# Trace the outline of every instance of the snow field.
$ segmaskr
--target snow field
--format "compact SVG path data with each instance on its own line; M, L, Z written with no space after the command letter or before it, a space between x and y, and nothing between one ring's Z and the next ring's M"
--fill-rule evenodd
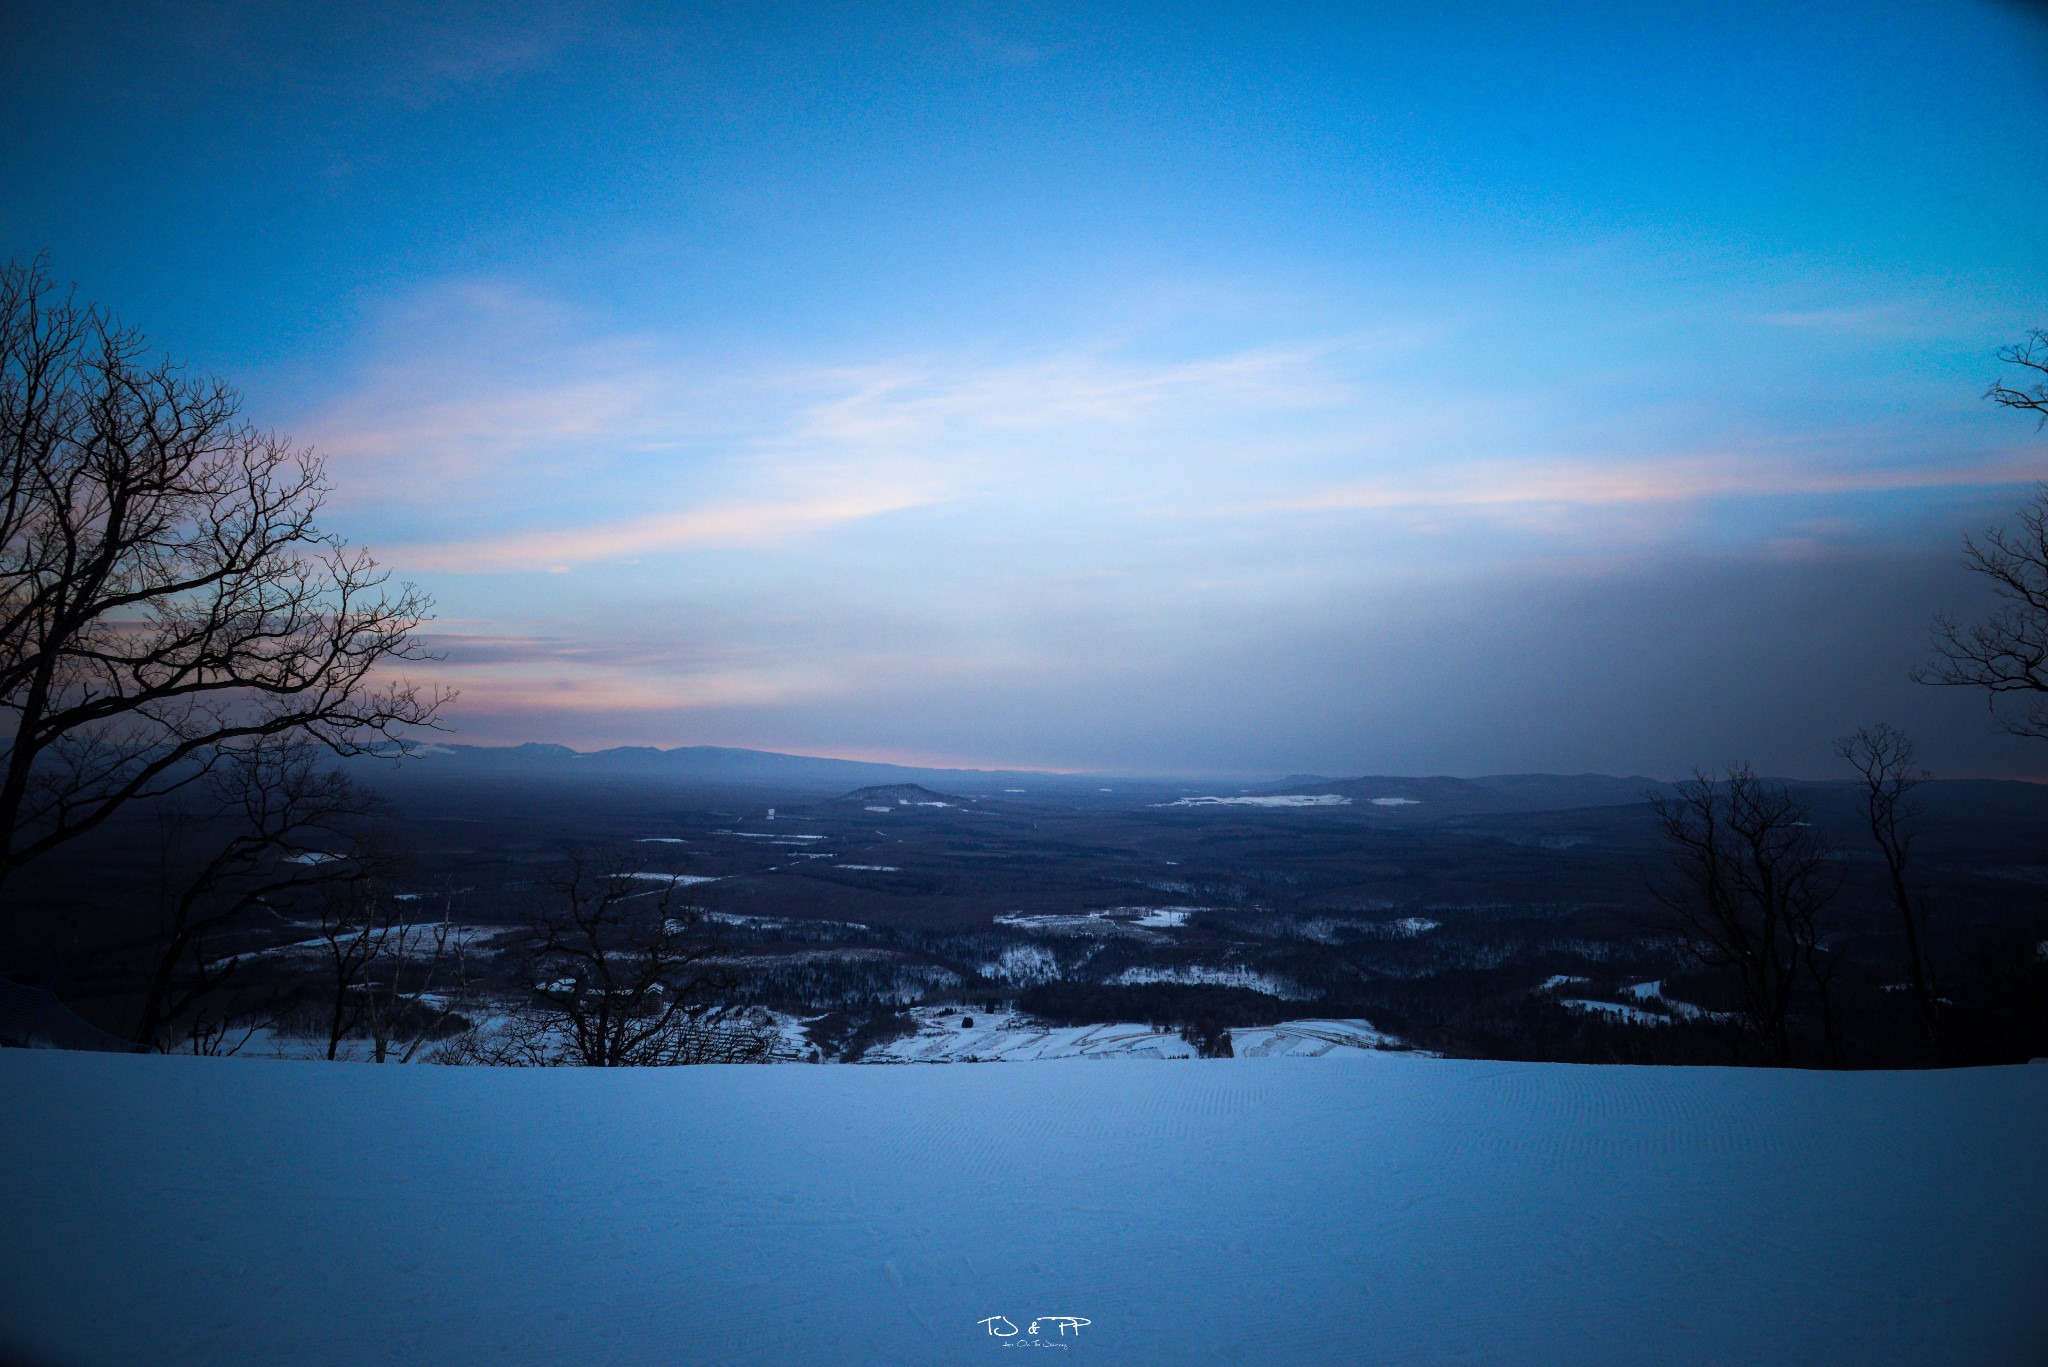
M970 1068L408 1069L0 1050L0 1355L78 1364L274 1363L953 1364L1010 1360L984 1319L1088 1318L1061 1361L1110 1364L1651 1363L2038 1364L2048 1343L2047 1067L1853 1074L1457 1062L1359 1050L1317 1060L1059 1062Z
M1195 1058L1196 1050L1175 1032L1135 1023L1114 1023L1067 1027L1046 1025L1008 1011L989 1014L954 1007L948 1015L938 1015L940 1008L919 1007L908 1013L919 1022L921 1033L867 1050L862 1063L934 1063L1129 1058L1162 1059ZM964 1027L964 1020L975 1020L973 1028Z
M1398 1049L1407 1047L1399 1039L1376 1030L1365 1019L1288 1021L1272 1027L1239 1028L1231 1031L1233 1051L1237 1058L1323 1057L1348 1051Z

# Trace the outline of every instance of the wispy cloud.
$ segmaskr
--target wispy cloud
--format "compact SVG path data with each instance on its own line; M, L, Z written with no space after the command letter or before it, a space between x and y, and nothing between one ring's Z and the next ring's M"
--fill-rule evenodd
M2023 484L2048 476L2048 454L2016 449L2008 456L1950 464L1905 467L1817 468L1741 455L1713 456L1687 455L1652 461L1516 462L1478 461L1458 469L1365 480L1318 489L1264 505L1277 511L1381 510L1407 508L1485 508L1535 504L1576 505L1594 508L1641 503L1689 503L1708 499L1894 492L1925 489L1990 487Z
M395 547L389 555L410 570L468 573L542 570L565 571L576 566L696 547L774 543L855 521L929 504L937 499L935 492L910 489L881 489L801 501L728 505L638 517L588 526L514 533L489 538Z
M871 599L906 601L955 585L951 612L972 612L976 583L1035 576L1048 595L1120 581L1162 602L1227 581L1251 595L1303 573L1360 574L1466 536L1465 561L1649 554L1710 538L1768 544L1830 526L1850 536L1859 496L2022 484L2044 473L2034 449L1969 442L1847 403L1790 424L1760 407L1720 406L1721 392L1677 359L1616 349L1593 359L1475 349L1470 333L1388 317L1344 334L1206 345L1169 330L1068 337L1055 344L838 360L716 358L650 332L618 332L505 283L468 281L427 293L388 318L385 338L298 427L331 454L355 534L408 574L484 576L574 570L737 547L776 547L775 563L717 572L766 576L734 591L770 599L806 576L836 585L857 553ZM1705 506L1775 497L1782 510L1702 522ZM917 537L891 537L885 518L919 509ZM1379 536L1343 539L1344 515L1369 515ZM1487 539L1486 527L1513 528L1514 545Z
M897 363L865 369L819 372L809 383L839 383L846 392L811 405L804 413L802 435L833 442L872 443L924 436L944 430L1016 433L1095 425L1125 425L1163 416L1170 420L1200 413L1329 409L1344 403L1354 391L1327 362L1344 347L1343 341L1327 340L1286 347L1259 348L1183 360L1142 360L1090 347L1035 357L964 363Z

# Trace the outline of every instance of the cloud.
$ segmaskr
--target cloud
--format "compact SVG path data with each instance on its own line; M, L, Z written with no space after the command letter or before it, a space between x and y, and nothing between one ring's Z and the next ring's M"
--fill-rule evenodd
M610 17L592 0L575 3L520 6L438 5L403 26L407 29L393 45L394 63L385 85L387 93L409 103L423 104L480 88L490 88L552 66L569 50L590 38Z
M503 738L713 741L783 748L953 748L993 760L1169 767L1174 746L1208 745L1218 767L1314 766L1310 731L1353 732L1380 746L1432 725L1445 692L1479 655L1477 604L1540 575L1554 581L1553 636L1578 628L1575 604L1601 583L1683 562L1767 561L1783 574L1728 577L1731 592L1789 584L1859 547L1946 545L2048 469L2042 448L1976 415L1973 383L1949 391L1911 362L1848 368L1793 337L1741 368L1694 366L1688 351L1603 340L1591 354L1532 345L1503 356L1463 330L1390 317L1350 331L1291 337L1146 326L914 352L720 355L656 331L619 329L501 281L462 281L420 296L387 315L381 335L295 427L331 454L347 531L437 594L463 621L441 675L474 725ZM1629 641L1572 651L1531 636L1517 648L1549 678L1613 670L1671 630L1647 594L1616 609L1635 615ZM1559 705L1590 736L1603 715Z
M656 625L625 640L601 624L583 624L583 629L530 634L440 630L423 635L423 644L443 657L434 670L437 682L460 689L462 717L483 720L503 715L689 713L714 709L743 710L813 701L843 691L835 671L812 652L741 643L700 631L679 639Z
M1772 328L1826 332L1862 333L1877 332L1888 334L1915 329L1905 304L1884 303L1864 306L1765 311L1757 317Z
M1115 355L1096 347L982 363L899 363L870 369L820 372L810 384L839 382L846 392L809 406L800 430L806 436L830 442L867 443L901 440L947 430L1019 433L1098 425L1125 425L1160 416L1183 418L1225 410L1239 413L1335 408L1354 391L1325 364L1344 344L1326 339L1287 347L1255 348L1184 360L1148 360Z
M475 540L395 547L388 553L393 562L413 571L472 573L568 569L579 565L697 547L772 543L822 531L834 526L933 503L939 496L926 490L885 489L793 502L726 505L632 518L598 525L517 533Z
M1837 495L2020 485L2048 477L2048 454L2017 449L2009 456L1951 464L1909 467L1824 468L1741 455L1710 456L1687 455L1658 460L1554 462L1477 462L1451 470L1362 481L1319 489L1265 505L1280 511L1386 510L1408 508L1493 508L1541 504L1596 508L1639 503L1689 503L1712 499L1801 495Z

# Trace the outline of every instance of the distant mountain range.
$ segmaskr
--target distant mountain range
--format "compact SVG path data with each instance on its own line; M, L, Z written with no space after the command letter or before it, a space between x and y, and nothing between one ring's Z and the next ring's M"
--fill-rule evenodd
M403 767L414 776L592 779L813 790L893 803L897 796L924 803L957 795L1006 796L1099 794L1102 784L1115 783L1121 793L1150 802L1160 790L1194 792L1202 780L1174 782L1030 771L931 768L714 746L626 747L580 752L558 744L534 743L504 746L431 743L422 745ZM1204 791L1229 794L1338 794L1370 814L1422 818L1626 805L1670 789L1654 779L1587 774L1566 776L1537 774L1477 778L1372 776L1344 778L1300 774L1258 787L1220 780Z
M1632 805L1673 792L1672 784L1643 776L1516 774L1472 778L1372 775L1349 778L1301 774L1258 786L1235 780L1162 780L1032 771L931 768L714 746L624 747L585 752L545 742L500 746L428 743L402 765L399 774L411 778L569 780L776 788L896 805L897 796L912 805L970 797L1059 797L1109 805L1157 805L1163 798L1210 793L1240 811L1247 795L1270 797L1333 795L1347 800L1340 804L1298 804L1306 809L1412 822ZM1945 780L1930 786L1941 808L1990 815L2039 811L2048 818L2048 785L1992 780ZM1827 807L1849 801L1854 789L1844 782L1792 782Z
M928 768L714 746L628 747L582 752L558 744L534 743L506 746L431 743L422 745L404 764L417 775L492 774L524 778L599 778L829 790L835 792L871 786L924 785L974 792L1021 788L1028 791L1070 790L1100 782L1092 777L1042 772Z

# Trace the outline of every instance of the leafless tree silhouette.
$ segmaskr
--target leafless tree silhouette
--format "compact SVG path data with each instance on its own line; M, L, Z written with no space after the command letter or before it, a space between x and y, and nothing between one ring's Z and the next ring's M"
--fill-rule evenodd
M467 998L461 939L445 913L436 921L414 920L407 902L391 894L387 872L396 865L387 852L372 845L351 856L359 873L332 881L324 892L319 935L329 991L326 1058L340 1059L344 1042L355 1036L368 1040L372 1062L409 1062ZM452 985L440 982L444 969L452 969ZM435 994L436 987L451 985L458 991Z
M1791 1015L1801 985L1809 982L1819 991L1831 1058L1837 1057L1822 918L1840 883L1824 844L1813 834L1806 809L1783 786L1758 778L1748 764L1737 764L1718 779L1702 771L1678 785L1676 795L1653 802L1669 860L1670 879L1656 886L1658 896L1677 916L1688 951L1703 965L1729 972L1738 987L1742 1022L1765 1063L1784 1067L1792 1061Z
M438 921L412 920L404 902L391 899L382 927L383 980L367 984L363 1028L371 1046L371 1062L411 1062L469 1000L465 939L451 923L445 905Z
M2015 735L2048 740L2048 485L2043 485L2018 513L2018 531L1993 528L1964 541L1965 563L1974 571L1989 579L2002 605L1982 622L1967 625L1943 613L1934 619L1932 647L1935 659L1912 673L1916 683L1983 688L1995 712L2000 699L2016 694L2027 698L2023 710L1998 712L2001 724Z
M1988 580L2001 605L1982 623L1963 623L1944 613L1936 616L1932 630L1932 660L1911 674L1916 683L1984 689L1990 706L2008 732L2031 738L2048 739L2048 484L2043 484L2018 514L2018 530L1990 528L1979 537L1964 537L1965 565ZM2026 372L2012 385L1994 384L1985 397L2005 406L2036 413L2048 423L2048 382L2028 378L2048 374L2048 334L2037 330L2025 342L2001 350L2000 359ZM2027 700L2020 712L1998 712L2000 699L2017 694Z
M1836 751L1856 769L1862 781L1863 808L1867 826L1886 863L1888 888L1901 921L1912 988L1938 1062L1945 1062L1944 1036L1935 974L1926 945L1927 906L1924 894L1910 885L1908 872L1918 810L1913 790L1933 776L1917 766L1915 749L1906 734L1882 722L1838 740Z
M646 873L637 858L628 852L572 850L534 919L527 964L535 988L538 1014L550 1024L547 1036L563 1061L590 1066L629 1066L758 1061L772 1049L773 1038L729 1009L727 1001L738 980L706 932L701 912L681 901L675 875Z
M161 1049L219 1034L228 1027L208 1006L234 979L240 958L214 954L214 939L259 908L320 885L355 876L359 866L352 860L326 858L329 848L357 840L357 824L372 808L368 793L326 764L323 747L287 736L269 736L222 754L186 798L201 797L159 810L159 925L154 963L134 1038ZM190 847L217 838L204 855L193 856Z
M327 487L321 462L308 450L241 421L235 391L148 355L144 339L100 310L57 297L42 261L0 267L0 703L8 733L0 743L0 884L19 866L99 826L124 805L196 783L239 751L278 737L312 741L341 756L402 745L405 728L432 724L446 697L387 674L393 667L426 658L415 636L432 603L316 524Z
M2023 373L2012 384L1994 383L1987 391L1985 397L2004 406L2036 413L2043 424L2048 424L2048 331L2033 330L2025 341L2002 349L1999 353L2000 360L2019 369Z

